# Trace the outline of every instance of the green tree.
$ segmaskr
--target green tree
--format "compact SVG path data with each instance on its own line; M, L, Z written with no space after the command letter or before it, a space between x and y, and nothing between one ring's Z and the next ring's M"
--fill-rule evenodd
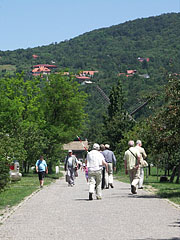
M55 153L57 148L62 144L67 142L73 139L80 134L83 129L86 117L84 110L86 94L79 90L77 82L71 79L66 78L60 75L51 75L48 82L46 82L43 91L43 104L45 124L44 129L45 135L48 141L47 146L45 152L49 160L48 160L51 166L53 162L57 161L57 157Z
M108 107L108 113L105 119L104 126L104 134L106 137L106 141L110 144L112 149L115 150L117 145L124 137L125 132L126 132L130 129L131 129L134 124L134 122L132 118L127 112L124 106L125 102L124 94L123 91L121 81L119 80L117 85L113 87L109 97L110 101L110 105Z

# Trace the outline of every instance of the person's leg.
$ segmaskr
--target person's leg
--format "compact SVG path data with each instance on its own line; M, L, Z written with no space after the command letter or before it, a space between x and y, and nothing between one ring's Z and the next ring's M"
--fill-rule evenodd
M95 188L96 181L95 180L95 176L93 172L88 172L88 176L89 186L89 200L93 200L92 196L94 192Z
M41 189L43 187L44 181L44 174L45 176L44 172L38 172L39 180Z
M138 170L134 169L133 170L133 180L131 184L132 188L132 193L135 193L133 194L137 193L137 189L136 191L137 187L138 183L139 183L140 175L140 168L136 169Z
M105 187L105 167L103 167L102 172L102 183L101 188L104 189Z
M105 168L105 188L108 189L109 187L109 175L107 170Z
M102 197L101 185L102 179L102 171L100 170L101 171L97 171L96 174L96 195L97 199L101 199Z
M112 163L108 163L108 171L109 179L108 177L109 184L113 189L113 164Z
M143 188L144 174L144 169L142 168L140 168L140 177L139 181L138 188L141 189Z
M73 168L69 168L70 176L69 184L72 186L74 185L74 169Z

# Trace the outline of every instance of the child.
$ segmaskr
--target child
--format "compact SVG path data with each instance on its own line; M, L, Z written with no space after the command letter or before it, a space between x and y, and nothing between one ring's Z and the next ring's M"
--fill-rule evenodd
M88 168L89 167L85 166L85 176L88 183Z

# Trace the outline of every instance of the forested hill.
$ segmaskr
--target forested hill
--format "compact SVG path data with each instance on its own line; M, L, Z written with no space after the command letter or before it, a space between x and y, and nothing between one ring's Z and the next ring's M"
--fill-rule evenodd
M160 67L161 66L168 67L169 60L172 59L175 70L179 68L180 46L179 38L180 34L180 14L173 13L171 14L165 14L160 16L134 20L121 24L107 28L98 29L84 34L68 41L64 41L59 43L54 43L46 46L24 49L26 50L20 49L13 51L0 51L0 64L11 64L22 70L26 69L33 64L55 62L58 67L61 68L97 70L114 70L118 72L124 71L128 68L137 68L137 57L149 57L152 66ZM36 59L31 58L34 53L40 56Z
M124 88L128 97L127 107L131 110L135 107L137 100L147 95L159 90L166 81L164 77L165 72L179 73L180 65L180 43L179 39L180 33L180 13L173 13L130 21L114 26L95 30L84 34L70 40L66 40L62 42L40 47L24 49L20 49L13 51L0 51L0 71L7 66L17 71L21 71L30 72L32 69L32 65L39 64L48 64L55 63L60 71L67 68L71 71L76 72L80 70L95 70L99 71L96 80L103 90L108 94L113 84L117 83L117 75L120 73L127 73L127 70L137 70L137 74L132 77L126 77L123 75L122 79ZM138 62L138 57L145 58L149 58L149 61ZM35 54L39 57L35 59L31 56ZM87 91L93 94L89 87ZM97 100L96 95L93 100ZM147 78L142 76L148 76Z

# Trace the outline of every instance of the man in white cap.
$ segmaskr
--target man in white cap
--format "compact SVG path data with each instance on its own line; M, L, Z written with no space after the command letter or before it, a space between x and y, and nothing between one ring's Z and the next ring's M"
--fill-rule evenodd
M140 154L138 149L134 147L134 142L135 141L131 140L128 142L129 148L125 153L124 157L125 165L125 173L127 174L129 173L131 188L132 195L133 194L137 194L137 190L136 189L139 182L140 176Z
M96 197L98 200L102 199L101 185L102 177L102 167L104 164L107 168L107 163L106 163L103 155L99 152L100 148L99 144L95 143L94 142L93 148L89 153L88 151L87 158L88 175L89 181L89 200L93 200L93 194L95 190L95 185L96 187Z
M75 156L74 154L73 156L72 150L68 150L68 154L65 159L64 170L65 168L67 178L68 186L69 186L73 187L75 183L74 184L75 174L75 170L77 167L78 162L76 157Z
M113 170L116 171L116 158L114 154L110 149L110 145L109 144L105 144L105 149L102 153L108 165L108 171L105 172L105 181L106 189L108 189L110 185L112 189L113 187L114 189L113 182Z

